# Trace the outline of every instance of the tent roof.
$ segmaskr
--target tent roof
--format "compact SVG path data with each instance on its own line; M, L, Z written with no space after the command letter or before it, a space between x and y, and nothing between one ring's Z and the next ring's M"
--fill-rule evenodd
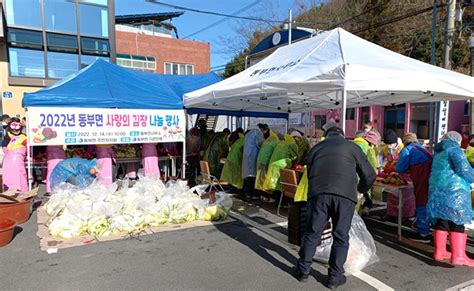
M183 109L182 97L184 93L218 82L221 78L213 73L184 76L152 74L124 68L102 60L98 60L77 73L57 82L50 86L33 93L25 93L23 100L23 107L73 107L106 108L153 109Z
M220 82L185 95L184 103L187 108L204 108L216 110L262 111L269 112L301 112L319 109L333 109L341 104L343 90L347 91L347 107L375 105L389 105L410 102L425 102L445 100L463 100L474 97L474 78L458 73L427 64L391 51L360 38L340 28L319 34L314 37L280 48L259 63L236 75Z

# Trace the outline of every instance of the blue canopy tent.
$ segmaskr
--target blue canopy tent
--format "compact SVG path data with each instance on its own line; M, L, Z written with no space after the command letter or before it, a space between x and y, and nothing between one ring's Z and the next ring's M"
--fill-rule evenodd
M25 93L22 103L23 107L67 107L145 109L183 109L182 94L210 85L221 80L215 73L183 76L175 75L158 75L124 68L99 59L88 67L50 86L33 93Z
M221 80L215 73L183 76L175 75L158 75L124 68L99 59L96 62L76 73L50 86L33 93L25 93L22 104L28 114L28 108L36 107L65 108L93 108L126 109L149 109L172 110L183 110L182 94L210 85ZM27 123L28 136L33 136L30 127ZM185 150L183 150L183 166L185 163ZM28 161L30 161L30 153L28 149ZM183 149L187 146L183 140ZM29 173L32 165L28 164Z

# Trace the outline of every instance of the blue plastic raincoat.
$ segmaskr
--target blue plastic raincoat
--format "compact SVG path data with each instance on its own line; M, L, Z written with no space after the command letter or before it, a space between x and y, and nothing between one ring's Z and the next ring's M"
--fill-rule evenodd
M470 184L474 182L474 171L471 167L458 143L450 140L445 140L436 145L434 158L429 183L429 194L427 208L427 212L433 224L438 218L448 220L459 225L471 223L472 219L471 194Z
M95 176L90 174L90 170L95 167L97 163L96 159L90 160L79 158L71 158L62 161L58 163L51 174L50 181L51 186L53 190L61 183L66 182L75 185L79 187L84 188L90 185L95 180Z
M248 177L256 177L256 168L257 158L260 147L264 141L264 137L262 131L258 129L253 129L248 132L245 136L245 140L243 152L242 171L242 178L244 179Z

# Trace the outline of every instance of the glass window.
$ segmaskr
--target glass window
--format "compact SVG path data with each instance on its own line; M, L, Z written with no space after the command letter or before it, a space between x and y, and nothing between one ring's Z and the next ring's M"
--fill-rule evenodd
M81 4L79 5L80 15L80 35L92 35L97 36L108 37L108 11L107 7L103 7L91 5Z
M30 48L43 49L43 41L41 32L31 31L16 29L9 29L8 34L8 41L10 46L19 47L26 47Z
M84 3L100 5L107 6L107 0L79 0L79 3Z
M355 108L349 108L347 109L346 110L346 120L355 120Z
M186 74L188 75L192 75L194 70L193 65L187 65L186 68Z
M109 58L105 57L94 56L86 55L81 55L81 69L91 64L97 60L97 59L101 59L106 61L109 62ZM117 62L118 64L118 59Z
M185 75L186 73L186 65L182 64L180 64L179 67L179 74L181 75Z
M39 50L31 50L27 49L15 48L9 47L9 53L10 75L18 77L34 77L43 78L45 77L44 58L44 52Z
M77 41L77 37L73 36L63 35L57 34L47 33L47 44L48 50L54 51L65 52L72 52L77 53L78 46Z
M138 61L134 60L132 63L132 67L137 69L141 69L145 68L145 62L143 61Z
M97 55L108 55L110 49L109 46L108 40L95 39L82 37L81 40L82 52L86 54Z
M7 24L10 26L14 25L21 26L30 27L40 29L42 28L41 13L41 0L6 0L6 14Z
M44 4L45 24L47 30L52 30L68 32L73 33L77 33L76 10L76 5L74 1L66 0L44 0Z
M172 74L177 75L179 74L179 68L178 64L172 64L173 69L172 70Z
M170 63L165 63L165 69L164 73L167 74L172 74L172 64Z
M61 79L70 75L77 72L79 67L78 64L78 55L74 54L54 52L47 52L48 64L48 78L56 78Z

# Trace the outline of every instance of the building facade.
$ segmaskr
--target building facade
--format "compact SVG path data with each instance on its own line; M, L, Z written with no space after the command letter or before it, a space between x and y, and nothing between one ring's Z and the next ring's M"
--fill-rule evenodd
M177 74L182 75L208 73L210 72L210 47L209 43L178 39L176 29L171 23L171 19L180 16L184 12L173 12L171 13L163 13L134 15L116 16L116 23L117 64L129 68L161 74Z
M115 62L115 43L114 0L0 0L1 21L4 26L0 26L0 90L2 94L2 112L11 116L24 116L24 111L20 104L24 93L36 91L82 69L99 58Z

